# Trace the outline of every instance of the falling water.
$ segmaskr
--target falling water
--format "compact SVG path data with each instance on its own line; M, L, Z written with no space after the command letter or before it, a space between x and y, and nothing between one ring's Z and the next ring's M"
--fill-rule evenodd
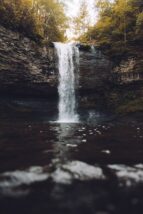
M96 50L93 44L91 47L91 51L93 54L96 53Z
M76 72L78 68L77 67L79 59L79 51L77 47L73 44L69 43L69 44L58 43L54 43L58 58L59 79L59 85L58 89L59 93L59 116L58 121L67 123L72 122L78 122L78 117L76 109L76 101L75 88L77 81L77 75L74 74L78 72Z

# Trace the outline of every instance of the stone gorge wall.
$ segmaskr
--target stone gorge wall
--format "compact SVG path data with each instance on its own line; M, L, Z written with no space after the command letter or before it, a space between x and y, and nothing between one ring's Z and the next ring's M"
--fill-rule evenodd
M132 53L132 56L127 56L118 63L111 61L107 55L102 54L102 52L98 49L94 48L94 49L90 48L86 48L81 45L80 50L80 74L81 72L80 79L81 87L84 88L94 88L102 86L107 83L114 81L115 85L117 83L125 84L123 83L130 83L134 82L141 81L143 80L143 50L137 51L134 52L136 53Z
M100 111L105 111L105 109L113 111L120 114L133 113L143 111L143 88L142 84L143 78L143 55L141 50L136 50L132 56L127 56L120 61L120 63L112 62L96 48L91 50L85 50L85 48L80 48L80 97L79 102L80 108L91 109L96 109Z
M122 83L129 83L135 81L139 81L143 80L143 55L142 57L139 53L138 57L129 57L128 59L124 60L122 60L118 66L114 66L116 67L113 69L113 71L118 77L118 80Z
M85 47L81 45L79 48L80 50L80 56L79 77L79 88L78 92L79 97L78 100L79 108L82 110L98 109L102 110L102 107L105 111L106 96L106 92L109 90L109 86L112 81L112 62L107 59L99 50L89 47Z
M57 83L57 75L55 72L55 65L54 52L53 48L47 47L41 47L34 42L28 39L23 37L19 34L6 29L0 26L0 94L6 96L4 95L13 96L44 96L56 94L55 86Z
M80 47L80 64L79 73L80 71L79 79L79 83L80 83L79 87L84 90L95 90L102 87L104 88L104 87L111 78L112 64L112 62L110 61L98 50L90 48L87 50L82 50Z

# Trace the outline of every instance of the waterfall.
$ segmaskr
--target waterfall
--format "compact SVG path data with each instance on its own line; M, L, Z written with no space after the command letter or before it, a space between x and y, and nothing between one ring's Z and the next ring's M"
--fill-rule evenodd
M96 50L94 46L92 44L91 49L91 51L93 54L96 53Z
M76 74L78 69L79 55L79 51L77 47L73 44L69 43L69 44L58 43L54 43L55 48L57 53L58 59L59 80L58 93L59 91L59 116L58 121L67 123L72 122L78 122L78 115L76 109L76 99L75 88L77 81L78 77Z

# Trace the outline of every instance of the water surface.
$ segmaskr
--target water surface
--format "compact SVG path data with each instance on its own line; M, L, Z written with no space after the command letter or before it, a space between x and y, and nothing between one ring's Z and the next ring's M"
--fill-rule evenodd
M55 112L56 107L55 103L51 104L51 108L47 108L48 104L46 101L24 100L3 100L1 103L0 128L0 209L2 213L30 213L37 214L42 213L59 214L68 213L72 214L97 213L142 213L143 208L143 125L141 117L125 117L120 120L102 113L91 111L87 112L87 120L77 123L56 123L54 111Z

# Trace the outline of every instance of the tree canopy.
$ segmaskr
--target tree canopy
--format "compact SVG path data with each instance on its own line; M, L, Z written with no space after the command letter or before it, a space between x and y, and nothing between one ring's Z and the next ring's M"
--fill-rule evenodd
M87 9L87 5L86 1L82 1L80 6L79 11L76 17L73 18L73 22L75 37L80 36L84 33L86 33L88 29L89 25L89 14Z
M109 49L110 50L114 51L114 49L118 49L122 52L126 51L132 43L137 44L143 42L143 1L141 0L116 0L112 2L108 0L96 0L95 2L99 12L99 16L98 20L95 25L96 26L90 27L89 26L88 32L84 34L80 37L80 41L93 43L101 47L104 47Z
M37 41L38 40L44 39L48 41L63 41L65 38L64 34L65 32L67 19L65 14L64 11L64 5L57 0L0 0L0 24L4 25L5 27L10 28L13 30L23 33L24 35L29 37Z

